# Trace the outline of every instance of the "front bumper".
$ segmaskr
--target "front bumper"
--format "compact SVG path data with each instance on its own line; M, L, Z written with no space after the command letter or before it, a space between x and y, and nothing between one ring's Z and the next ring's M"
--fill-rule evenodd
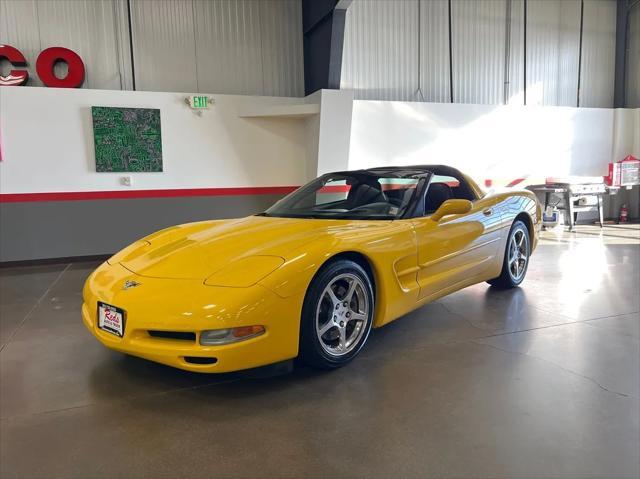
M137 276L122 266L104 263L87 280L83 293L82 318L87 329L105 346L114 350L185 370L209 373L219 373L252 368L293 358L298 354L299 325L302 297L284 299L259 285L246 288L212 287L195 280L162 279ZM265 334L227 345L203 346L198 343L201 330L246 326L264 325ZM122 308L126 313L124 337L120 338L97 327L97 301ZM195 340L171 339L151 336L148 331L195 332ZM137 281L141 286L123 291L122 286L127 279ZM193 362L199 358L215 358L214 364L201 364Z

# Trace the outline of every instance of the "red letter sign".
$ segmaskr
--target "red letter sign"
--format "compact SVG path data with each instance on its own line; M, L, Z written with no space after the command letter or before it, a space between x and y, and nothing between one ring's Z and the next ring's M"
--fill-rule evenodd
M39 77L43 84L49 87L60 87L75 88L80 86L84 80L85 70L84 65L80 57L74 51L61 47L51 47L42 51L38 57L36 63L36 70ZM59 61L63 61L67 63L68 67L68 73L66 77L62 79L56 77L54 73L54 66Z
M0 44L0 60L4 58L10 62L13 66L26 66L26 59L19 50L9 45L4 45ZM24 70L11 70L7 76L0 75L0 86L14 86L21 85L27 82L28 76L28 72Z

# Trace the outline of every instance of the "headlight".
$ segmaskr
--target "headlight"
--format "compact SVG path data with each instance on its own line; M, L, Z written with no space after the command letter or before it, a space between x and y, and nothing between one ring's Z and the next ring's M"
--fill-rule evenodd
M211 286L236 287L247 287L252 286L263 279L281 266L285 261L282 257L266 255L257 255L240 259L231 263L207 278L203 284Z
M244 340L258 336L265 332L264 326L258 325L254 325L252 326L248 326L232 328L211 330L205 330L200 333L200 345L219 345L232 343Z

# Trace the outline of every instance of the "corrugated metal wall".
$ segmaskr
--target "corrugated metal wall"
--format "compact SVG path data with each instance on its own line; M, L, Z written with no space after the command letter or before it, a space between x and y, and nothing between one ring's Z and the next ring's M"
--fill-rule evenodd
M355 2L347 9L347 22L349 26L345 29L341 86L345 88L353 88L357 90L358 98L365 99L394 100L415 100L418 94L418 41L417 0L398 1L392 0L380 0L373 2Z
M196 51L193 5L191 1L164 1L160 2L132 1L131 6L133 53L135 71L136 89L143 90L197 92Z
M460 103L497 104L502 103L505 68L506 0L460 0L452 3L451 11L453 68L453 101Z
M448 36L448 0L421 1L415 0L377 0L373 1L355 1L348 7L345 31L341 80L341 87L355 90L358 99L448 102L450 96Z
M130 0L131 27L136 89L141 90L289 96L304 95L301 5L300 0L272 0L266 1L244 0L164 0L160 1ZM63 46L74 50L83 58L86 68L85 88L110 89L131 89L133 85L127 2L123 0L1 0L0 5L0 43L7 43L21 50L29 62L30 85L41 85L35 73L35 61L39 52L48 46Z
M449 30L448 21L448 0L433 0L426 2L422 1L420 5L420 14L421 28L420 37L421 41L420 46L421 53L420 58L421 73L420 80L421 93L420 100L435 102L448 102L450 98L449 62L448 41Z
M120 53L115 25L116 12L114 0L61 0L55 1L35 0L8 1L4 0L0 4L0 43L7 43L19 49L25 56L29 65L30 85L42 86L35 72L36 59L41 50L51 46L62 46L72 49L82 57L86 65L85 88L121 89L120 64ZM56 66L56 74L62 75L63 66Z
M616 3L599 0L585 0L584 9L584 15L581 78L580 106L591 107L611 107L613 103L613 88L615 69L615 43L616 21Z
M640 108L640 4L635 4L634 8L631 10L629 18L629 38L627 64L626 95L626 106L633 108Z
M258 6L254 2L238 1L199 2L193 4L195 16L195 47L199 60L197 66L197 87L207 91L222 91L234 93L243 93L261 90L264 83L262 73L262 50L259 45L261 36L260 13Z
M0 0L0 42L18 47L28 59L31 85L41 85L35 73L35 60L42 49L59 44L77 51L87 66L84 88L131 89L133 85L128 18L131 17L136 89L143 90L300 96L304 95L301 9L301 0L130 0L130 13L125 0ZM497 104L501 103L524 104L524 0L451 0L451 60L449 56L449 0L355 0L348 9L343 53L342 88L354 89L356 98L367 99L430 101ZM577 100L581 0L527 0L526 104L576 106ZM580 106L612 107L613 90L616 0L584 0ZM640 101L639 6L630 15L630 38L627 74L628 104L637 106Z
M526 83L527 105L577 106L579 42L580 28L580 0L527 0L527 56L526 60L527 74Z
M302 9L300 0L289 0L285 1L259 1L260 20L260 30L261 62L263 74L263 93L279 96L304 96L304 77L302 21Z
M508 54L508 66L507 75L505 75L506 91L504 95L506 100L503 97L503 103L507 104L522 105L524 102L524 76L525 72L524 63L524 56L525 52L524 43L524 0L512 0L509 18L509 40L505 48Z
M449 29L448 0L422 0L404 1L382 0L355 0L347 12L342 77L342 88L353 88L356 99L449 101ZM451 37L453 102L499 104L504 103L523 104L525 99L524 56L524 0L451 0ZM578 68L580 52L581 0L527 0L526 104L576 106L578 101ZM615 44L616 0L585 0L582 55L580 106L612 107L613 102L613 64ZM416 64L419 57L421 66L419 79ZM419 82L422 95L415 95ZM420 17L420 28L415 24ZM421 48L418 52L418 34Z

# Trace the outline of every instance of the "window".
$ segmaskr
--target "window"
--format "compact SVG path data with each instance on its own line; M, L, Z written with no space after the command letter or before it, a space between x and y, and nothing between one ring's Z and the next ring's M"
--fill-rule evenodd
M264 213L265 216L326 218L343 219L394 219L402 216L411 202L418 183L418 178L381 176L374 173L358 171L358 172L326 175L315 180L284 198Z
M352 185L347 184L346 180L330 180L316 192L315 199L315 205L319 205L337 202L346 200Z
M444 202L450 199L466 199L474 202L476 198L464 179L459 179L451 176L437 175L433 175L426 193L425 202L425 215L433 214Z

